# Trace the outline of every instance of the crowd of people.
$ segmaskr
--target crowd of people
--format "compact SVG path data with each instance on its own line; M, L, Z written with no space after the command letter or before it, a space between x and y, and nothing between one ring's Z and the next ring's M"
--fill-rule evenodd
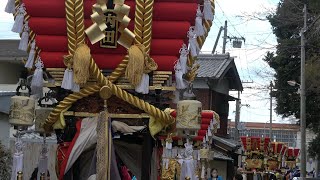
M273 172L268 173L268 179L271 180L297 180L300 176L300 171L298 168L294 168L296 169L288 170L284 173L280 170L277 170ZM242 168L238 168L233 179L236 180L247 180L247 174L245 173L244 172ZM312 171L308 172L307 173L307 177L312 178L316 178L315 170L313 169ZM257 180L259 180L259 175L257 177ZM262 177L260 177L261 180L262 178ZM261 173L260 175L261 176Z

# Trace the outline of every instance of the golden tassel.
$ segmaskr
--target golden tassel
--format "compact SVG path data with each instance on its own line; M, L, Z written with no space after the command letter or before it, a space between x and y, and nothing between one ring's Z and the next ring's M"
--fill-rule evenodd
M77 84L85 84L88 80L90 76L89 68L90 64L91 55L90 54L90 48L85 44L80 44L75 51L73 57L73 62L74 78L74 82Z
M69 69L71 69L73 65L73 56L71 55L66 55L62 57L65 59L63 60L65 61L63 61L65 66Z
M129 60L125 74L128 79L133 86L138 86L140 83L144 70L144 64L145 60L144 57L145 47L141 44L135 44L137 45L132 45L128 50Z

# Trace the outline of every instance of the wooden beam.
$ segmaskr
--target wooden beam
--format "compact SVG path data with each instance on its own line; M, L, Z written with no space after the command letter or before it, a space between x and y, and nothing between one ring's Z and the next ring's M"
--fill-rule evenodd
M128 119L136 119L147 118L151 117L149 115L144 113L140 114L114 114L112 113L108 115L110 116L110 118ZM63 114L67 116L84 117L94 117L99 115L99 113L80 112L67 111Z

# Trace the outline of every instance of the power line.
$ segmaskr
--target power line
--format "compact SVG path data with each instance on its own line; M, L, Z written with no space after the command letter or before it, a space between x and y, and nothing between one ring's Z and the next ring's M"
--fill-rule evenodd
M225 18L226 16L226 18L229 22L230 24L233 28L238 34L241 38L242 36L232 23L224 11L221 7L219 3L218 2L217 0L216 3L217 4L219 8L222 12L224 16Z

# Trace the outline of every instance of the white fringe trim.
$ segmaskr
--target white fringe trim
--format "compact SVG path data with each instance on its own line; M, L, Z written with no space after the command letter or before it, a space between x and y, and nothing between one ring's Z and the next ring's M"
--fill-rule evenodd
M135 91L139 93L146 94L150 93L149 92L149 75L147 74L143 74L142 77L140 84L136 87L135 86Z
M31 69L33 66L35 55L36 54L35 49L36 43L34 39L31 45L31 49L29 53L28 59L25 65L25 67Z
M5 12L13 14L15 13L15 0L8 0L8 1L5 8Z
M14 23L12 28L12 32L21 33L22 33L23 29L24 18L25 10L24 3L23 5L22 3L18 9L18 15L17 15Z

